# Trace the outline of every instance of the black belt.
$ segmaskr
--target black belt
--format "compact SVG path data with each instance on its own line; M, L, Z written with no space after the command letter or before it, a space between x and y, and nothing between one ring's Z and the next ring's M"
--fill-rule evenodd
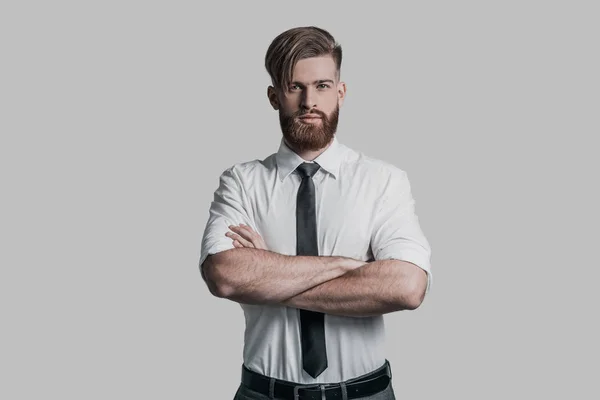
M294 400L314 400L331 399L342 400L342 385L338 383L308 384L300 384L268 377L250 370L244 365L242 365L242 383L248 388L252 390L268 396L273 393L275 398ZM388 386L392 377L390 365L388 359L383 366L372 372L343 382L346 388L347 395L348 399L352 399L370 396L385 390ZM325 397L321 397L324 392Z

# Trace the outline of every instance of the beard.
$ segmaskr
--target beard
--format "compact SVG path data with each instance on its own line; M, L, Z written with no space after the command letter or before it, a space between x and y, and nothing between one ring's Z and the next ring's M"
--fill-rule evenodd
M338 123L339 113L339 105L337 105L334 111L328 116L323 111L317 110L310 111L310 114L316 114L321 118L320 123L305 123L298 120L298 117L309 112L300 110L290 115L285 115L280 108L279 113L280 123L283 135L288 144L297 152L314 151L320 150L329 144L336 132Z

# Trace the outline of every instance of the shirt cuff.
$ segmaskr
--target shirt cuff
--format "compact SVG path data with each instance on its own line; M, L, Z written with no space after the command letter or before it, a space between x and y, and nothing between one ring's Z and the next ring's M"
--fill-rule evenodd
M199 263L200 269L208 256L227 250L235 248L235 246L233 246L233 242L228 243L221 241L207 246L202 249L200 258Z

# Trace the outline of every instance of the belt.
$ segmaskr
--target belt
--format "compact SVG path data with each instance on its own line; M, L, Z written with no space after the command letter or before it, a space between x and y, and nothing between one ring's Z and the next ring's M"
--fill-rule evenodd
M380 392L387 388L392 378L391 369L388 359L385 364L373 372L339 383L307 384L300 384L269 377L250 370L244 365L242 365L242 383L248 388L252 390L268 396L273 394L274 398L280 399L299 400L316 400L331 399L342 400L342 386L345 386L348 399L352 399L370 396Z

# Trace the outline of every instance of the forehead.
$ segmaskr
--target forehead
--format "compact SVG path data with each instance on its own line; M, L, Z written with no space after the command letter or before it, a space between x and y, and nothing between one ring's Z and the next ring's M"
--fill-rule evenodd
M292 81L307 83L320 79L328 79L335 80L336 74L336 67L335 62L331 56L323 56L319 57L313 57L300 60L295 64L292 74Z

